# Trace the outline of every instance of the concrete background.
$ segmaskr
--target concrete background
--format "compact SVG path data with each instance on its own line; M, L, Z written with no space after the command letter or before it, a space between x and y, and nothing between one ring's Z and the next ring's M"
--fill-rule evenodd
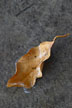
M8 80L15 72L15 62L31 48L35 46L39 45L40 42L47 41L51 41L55 35L58 35L68 33L72 33L72 0L0 0L0 108L72 108L72 35L69 35L71 36L65 38L57 39L53 47L52 48L52 53L50 59L46 61L44 66L43 73L43 77L40 79L38 79L34 87L30 90L26 90L23 88L18 88L14 87L12 88L8 88L7 89L6 84ZM25 93L28 92L30 93Z

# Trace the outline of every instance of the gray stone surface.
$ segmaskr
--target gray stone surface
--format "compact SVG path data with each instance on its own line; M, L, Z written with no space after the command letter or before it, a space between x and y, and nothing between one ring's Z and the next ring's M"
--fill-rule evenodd
M52 40L55 35L58 35L68 33L72 33L72 0L0 0L0 108L72 108L72 35L69 37L58 39L56 41L52 49L52 53L50 59L46 61L44 67L43 72L43 76L41 79L37 79L37 81L34 87L26 93L25 89L23 88L18 88L14 87L12 88L8 88L7 89L6 84L8 80L15 72L15 62L31 48L37 45L41 42L49 40L49 41Z

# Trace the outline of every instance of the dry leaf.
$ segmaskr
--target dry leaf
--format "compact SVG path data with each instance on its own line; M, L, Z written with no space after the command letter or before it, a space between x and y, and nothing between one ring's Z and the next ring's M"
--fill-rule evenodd
M21 57L16 64L16 73L13 77L9 79L7 83L7 87L13 87L11 86L22 87L29 88L33 87L36 81L36 78L38 78L42 77L42 74L43 62L49 58L50 57L51 49L51 48L54 43L56 39L56 38L61 37L65 37L69 35L70 34L65 34L67 35L60 36L56 36L53 40L53 41L48 42L48 41L40 43L40 45L36 47L30 49L28 53Z

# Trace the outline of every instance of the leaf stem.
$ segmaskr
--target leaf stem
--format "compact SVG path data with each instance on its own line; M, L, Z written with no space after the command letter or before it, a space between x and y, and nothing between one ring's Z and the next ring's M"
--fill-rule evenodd
M66 37L70 35L70 33L66 33L68 34L57 36L55 36L53 40L54 41L58 38L62 37Z

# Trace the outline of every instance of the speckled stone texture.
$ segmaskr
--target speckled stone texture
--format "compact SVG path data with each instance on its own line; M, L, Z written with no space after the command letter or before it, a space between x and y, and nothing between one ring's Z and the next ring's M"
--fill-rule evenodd
M52 46L52 51L50 59L46 61L44 66L43 73L43 77L39 79L37 79L37 81L34 87L28 91L27 91L23 88L19 88L15 87L9 88L5 87L8 80L15 72L15 62L31 48L40 44L40 42L47 41L51 41L54 37L55 35L59 35L67 33L72 33L72 0L0 0L0 108L72 108L72 35L69 36L69 37L57 39L53 47ZM26 92L28 92L30 93L26 93Z

